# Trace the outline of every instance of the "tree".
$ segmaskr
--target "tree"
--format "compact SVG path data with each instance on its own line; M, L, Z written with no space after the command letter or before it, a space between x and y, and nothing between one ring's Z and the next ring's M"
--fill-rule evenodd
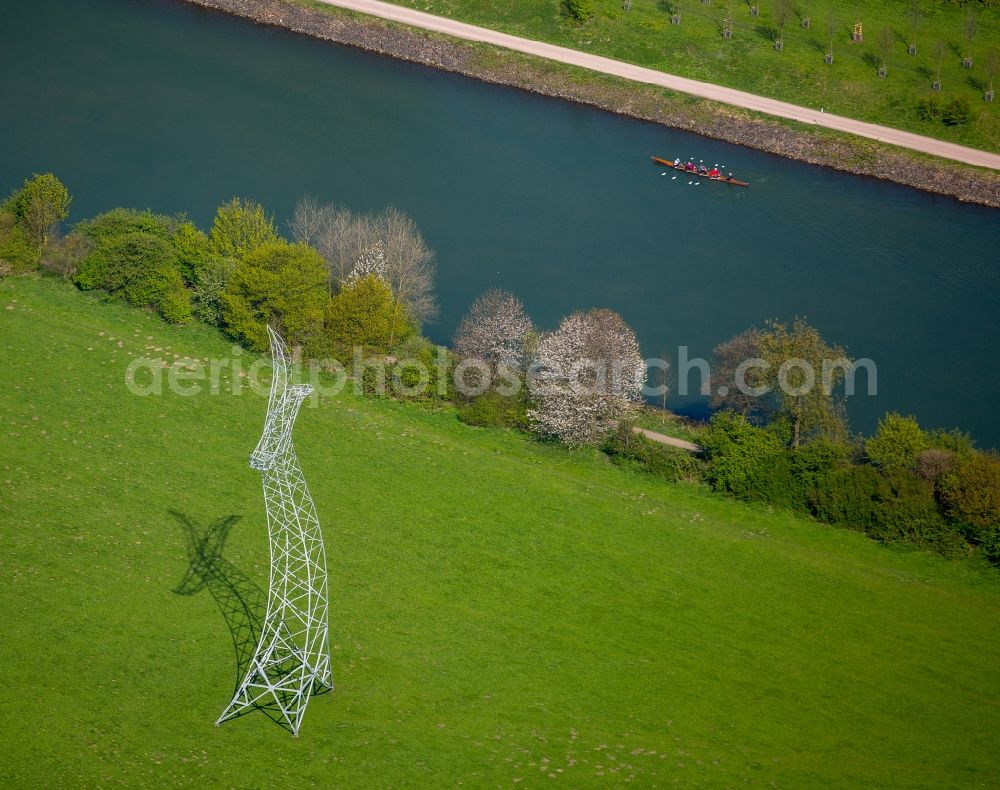
M740 370L747 362L761 356L760 341L762 332L754 327L716 346L714 350L713 379L723 383L713 390L711 404L713 408L731 410L749 417L769 410L765 398L750 394L747 390L755 385L753 381L755 369Z
M385 280L373 274L368 274L345 284L336 295L329 300L326 310L325 325L331 351L338 360L346 363L352 359L355 347L361 349L364 354L388 354L395 341L404 339L415 333L415 328L402 312Z
M459 325L453 341L453 349L456 355L464 359L478 359L487 362L494 376L501 366L519 371L524 367L526 342L533 329L533 325L520 300L510 292L492 289L476 299Z
M775 0L773 15L773 19L777 27L776 33L773 42L776 49L780 51L783 49L783 32L787 23L792 10L790 0Z
M372 275L386 283L388 274L384 246L381 240L376 240L371 247L363 250L346 281L345 285L353 283L358 280Z
M759 339L760 356L767 364L767 371L759 371L760 383L766 385L777 399L780 415L787 418L792 428L791 445L796 448L804 441L819 437L840 441L846 436L846 420L842 399L834 396L833 391L844 378L851 363L842 347L827 345L816 329L800 318L796 318L791 327L776 321L769 322Z
M29 271L35 268L39 260L39 250L32 243L27 234L18 222L16 216L10 211L0 210L0 276L5 276L12 273L20 273Z
M912 0L907 9L906 14L910 24L910 39L908 47L908 51L910 55L916 55L917 51L917 32L923 13L920 0Z
M58 223L66 219L72 198L68 190L56 176L51 173L33 175L30 179L26 179L23 186L9 197L3 207L13 215L31 245L40 250L48 243L49 237Z
M933 90L941 91L941 73L943 58L946 51L946 46L944 42L940 40L936 40L933 48L933 52L936 68L935 82L931 85Z
M723 37L727 39L731 39L733 35L734 11L734 0L727 0L726 5L722 31Z
M616 426L634 413L645 379L645 366L634 332L616 312L605 309L597 309L584 313L574 313L563 320L558 330L542 337L539 343L531 393L534 402L528 418L534 430L543 436L553 436L569 446L595 445L603 441Z
M885 77L887 74L887 59L892 47L893 39L894 34L889 26L885 26L879 31L878 42L878 46L880 57L879 77Z
M415 322L424 323L437 317L438 309L433 291L436 268L434 252L427 246L414 221L410 216L390 206L378 219L379 238L384 242L387 279L396 300L396 308L401 309Z
M834 58L834 44L837 31L839 28L839 22L835 11L832 7L828 12L827 19L827 31L829 42L829 48L825 59L828 65L832 65Z
M310 196L304 196L297 204L292 217L288 224L293 239L298 242L317 247L323 234L330 223L334 212L336 211L332 205L319 203Z
M876 434L865 441L865 453L871 463L879 468L886 469L912 470L916 467L918 455L929 446L928 438L914 417L910 416L905 417L895 412L890 412L879 422Z
M259 203L235 197L218 208L209 236L212 250L218 256L240 259L265 246L273 244L279 240L273 220Z
M984 70L987 82L987 89L985 93L985 97L987 101L992 101L994 93L994 80L997 73L1000 68L1000 54L996 48L991 48L986 55L984 63Z
M328 295L325 288L326 270L321 257L306 245L289 243L280 240L264 244L247 253L240 259L220 299L223 324L231 335L255 351L266 351L269 345L266 330L267 325L274 327L293 345L303 345L307 356L319 356L325 349L323 326Z
M380 253L384 258L385 268L384 277L393 293L397 309L394 314L405 313L409 319L421 324L436 317L438 310L433 291L436 266L434 253L427 245L412 218L391 206L377 216L360 215L329 205L320 205L308 197L299 202L290 225L295 240L313 246L325 260L328 271L328 289L331 294L348 281L363 257Z
M971 68L973 64L973 45L977 30L977 20L975 14L974 9L970 7L967 14L964 27L964 34L967 44L967 55L963 62L964 68Z

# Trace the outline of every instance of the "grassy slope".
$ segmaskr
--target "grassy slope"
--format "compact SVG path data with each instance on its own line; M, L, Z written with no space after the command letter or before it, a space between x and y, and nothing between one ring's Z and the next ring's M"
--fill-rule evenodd
M983 101L985 52L991 47L1000 48L1000 9L980 9L974 49L974 70L966 70L960 65L966 49L963 9L939 2L924 2L925 14L917 32L918 56L907 55L910 25L906 15L908 0L863 0L797 3L810 10L812 29L803 30L793 13L785 29L785 51L776 54L764 29L771 25L771 3L761 2L761 18L752 19L746 2L734 2L734 38L726 42L719 33L727 4L720 0L707 5L697 0L682 0L682 25L672 26L663 0L634 0L631 12L623 12L621 0L593 0L597 16L584 25L571 25L560 15L558 0L520 0L515 3L499 3L494 0L391 0L396 3L515 34L618 59L696 79L716 83L836 113L989 150L1000 151L1000 101L990 105ZM939 121L921 121L916 112L917 101L929 95L936 68L932 44L939 38L949 46L942 63L943 102L961 95L969 99L976 116L973 122L963 127L947 127ZM896 35L889 59L889 79L879 80L872 59L878 56L878 32L888 25ZM830 7L835 8L839 31L834 45L835 63L830 68L822 62L828 47L827 16ZM865 44L850 44L850 28L856 17L864 23Z
M224 621L207 592L187 597L172 593L187 567L183 535L166 510L176 508L203 525L228 514L241 515L226 556L261 584L266 580L266 546L257 474L246 465L266 404L255 396L135 397L122 385L126 362L153 346L199 357L224 356L230 346L204 327L173 328L142 312L105 304L51 280L0 280L0 525L4 574L0 577L3 785L124 783L262 785L266 776L336 786L538 784L550 774L576 787L633 777L645 787L671 783L926 786L993 781L997 775L1000 584L992 570L878 546L861 536L742 506L689 487L667 486L611 466L592 453L571 454L510 434L464 427L449 413L343 395L302 413L297 428L299 453L323 521L330 559L335 693L313 700L298 740L256 714L215 729L212 723L231 694L235 661Z

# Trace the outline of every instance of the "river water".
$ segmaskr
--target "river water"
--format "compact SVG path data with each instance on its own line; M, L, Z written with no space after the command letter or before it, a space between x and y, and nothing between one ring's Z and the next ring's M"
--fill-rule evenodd
M186 213L206 227L216 205L234 195L257 198L284 224L302 194L367 212L392 204L412 214L438 257L441 319L424 329L432 339L446 343L471 300L492 285L518 293L539 325L549 329L573 309L604 306L616 309L635 327L647 354L706 356L715 344L764 319L806 316L829 339L878 364L878 396L857 395L848 405L854 430L869 431L886 409L915 414L926 426L961 427L986 445L1000 445L1000 354L1000 213L868 179L858 178L580 107L265 28L168 0L5 3L0 43L0 188L6 193L33 171L55 171L74 193L73 221L119 205ZM650 164L650 153L716 161L753 184L746 190L715 183L694 184ZM673 397L672 405L693 415L705 411L698 396Z

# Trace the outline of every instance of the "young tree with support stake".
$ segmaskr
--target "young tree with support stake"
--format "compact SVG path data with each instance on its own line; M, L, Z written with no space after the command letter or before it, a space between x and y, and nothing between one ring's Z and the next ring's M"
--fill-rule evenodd
M964 34L967 44L967 54L963 61L963 67L971 69L973 65L973 44L977 31L977 20L974 11L970 8L967 15L964 28Z
M824 58L827 65L832 65L834 61L834 43L839 26L839 22L834 9L830 8L827 17L827 31L829 42L829 46L828 51Z
M885 78L888 72L887 59L893 43L893 32L889 26L885 26L879 31L878 41L878 45L880 56L880 65L878 71L878 77Z
M784 44L783 35L784 30L791 12L791 7L790 0L776 0L774 8L773 17L776 26L775 36L773 42L774 47L776 51L783 51Z
M934 43L933 51L936 67L936 73L935 80L932 84L932 90L937 91L941 91L942 84L941 81L941 73L943 58L946 51L946 46L944 42L939 39Z
M995 77L1000 67L1000 55L996 48L991 48L985 58L984 67L987 83L987 89L984 94L984 99L988 102L992 102L994 97L994 92L993 85Z
M913 0L908 8L906 13L910 24L910 40L908 43L908 52L911 56L917 54L917 30L923 14L922 8L919 0Z

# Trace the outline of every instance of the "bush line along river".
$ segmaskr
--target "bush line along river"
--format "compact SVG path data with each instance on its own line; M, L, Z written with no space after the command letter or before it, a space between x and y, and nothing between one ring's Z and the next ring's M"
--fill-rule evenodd
M574 309L600 305L617 309L636 329L647 355L689 346L690 356L708 355L713 345L765 318L805 315L827 338L878 364L879 396L852 399L852 427L868 431L887 408L913 413L927 426L959 426L987 445L1000 444L1000 418L991 400L1000 387L994 344L1000 333L1000 215L996 211L804 164L587 108L490 85L162 0L99 0L85 5L43 0L10 8L0 33L3 145L0 149L0 189L7 192L33 171L54 170L74 192L73 220L119 205L185 212L205 226L216 206L235 193L262 201L283 222L303 193L369 212L391 203L412 214L439 257L438 291L443 315L426 333L444 343L473 298L491 285L515 291L544 328ZM748 191L717 184L690 185L649 164L649 153L714 161L753 183ZM699 412L699 398L674 398L675 409Z

